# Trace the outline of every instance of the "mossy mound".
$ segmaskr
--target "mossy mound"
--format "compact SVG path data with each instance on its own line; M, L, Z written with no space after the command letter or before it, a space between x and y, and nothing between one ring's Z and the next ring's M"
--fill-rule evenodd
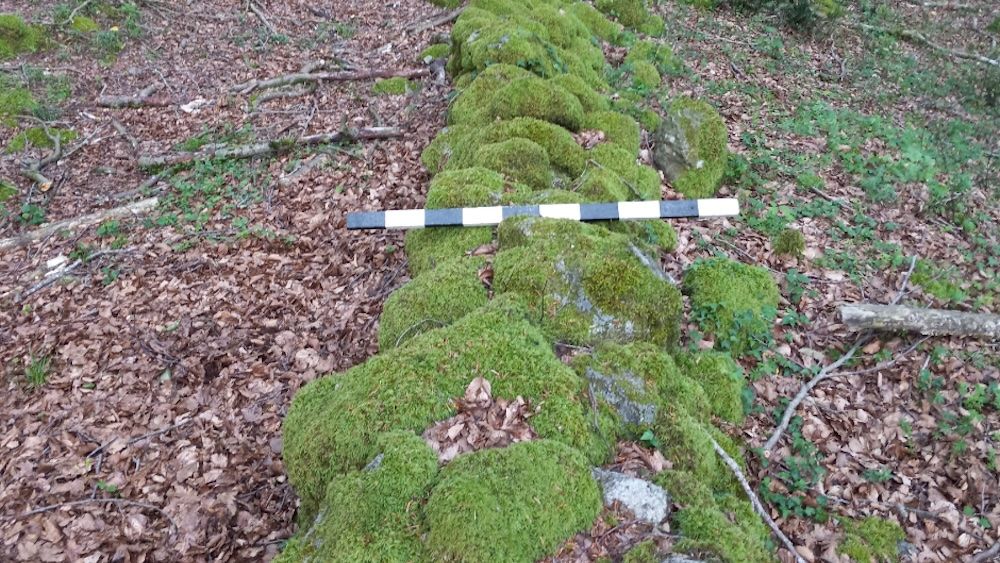
M77 138L77 133L71 130L55 128L49 128L47 134L45 128L39 127L34 127L26 130L14 136L8 144L6 148L7 152L18 152L24 150L29 147L44 148L53 148L54 142L50 136L57 137L62 146Z
M620 44L623 30L621 25L612 21L606 17L598 10L588 3L580 2L576 2L568 5L567 10L578 18L591 32L595 36L614 45Z
M397 290L386 300L380 320L379 337L380 350L390 350L425 332L448 325L487 303L487 292L478 276L478 272L485 262L478 258L460 258L443 264L426 275L418 277Z
M613 174L614 178L623 183L629 195L626 199L639 200L656 200L661 198L661 181L657 171L649 167L638 164L636 158L637 148L634 152L612 143L602 143L590 150L588 156L597 165L598 169Z
M639 543L628 550L622 559L622 563L660 563L664 558L657 556L657 548L656 543L650 540Z
M603 111L586 114L582 129L593 130L599 130L604 132L606 142L616 145L630 154L634 160L640 148L641 134L639 125L632 117L613 111Z
M857 522L846 519L840 520L845 529L846 534L844 539L837 548L838 552L848 556L853 561L861 562L876 561L899 561L899 543L906 539L906 533L897 522L876 517L869 517Z
M539 437L557 440L580 450L591 462L600 460L608 451L590 431L581 380L556 358L541 332L527 321L527 311L513 299L497 299L452 325L415 337L405 346L381 354L341 375L328 376L311 382L296 394L283 425L284 458L290 479L302 501L300 512L308 522L317 514L327 486L337 475L363 467L376 454L375 439L380 433L391 430L421 431L434 422L455 415L454 398L461 396L469 382L479 375L489 380L497 397L523 397L538 411L530 420Z
M419 61L426 61L436 59L444 59L448 58L451 49L450 45L443 43L437 43L429 46L422 51L419 56Z
M34 98L28 89L17 87L5 87L0 83L0 124L8 126L14 126L17 122L15 117L24 114L30 114L39 108L39 104Z
M633 88L647 93L653 91L659 86L661 78L657 69L652 63L642 60L638 60L631 63L632 84Z
M474 159L477 165L500 173L513 182L522 183L538 190L545 189L551 187L554 179L546 151L538 144L525 138L515 137L504 141L480 146L475 154Z
M684 63L673 52L669 46L652 42L647 40L638 40L630 48L624 62L628 64L643 61L651 63L655 66L659 73L663 75L676 75L681 74L684 70Z
M390 78L377 80L372 87L372 92L376 94L395 95L402 95L412 90L413 88L409 80L403 77L394 77Z
M771 331L779 300L779 291L777 285L766 270L724 258L713 258L695 261L684 274L683 289L691 296L692 314L702 329L714 335L717 348L739 356L759 348L772 340Z
M352 471L332 481L326 491L322 505L309 528L302 532L285 548L277 561L288 563L310 560L337 562L378 561L425 561L429 560L420 536L423 526L420 501L425 498L438 472L437 456L420 437L410 432L392 432L378 436L375 450L380 453L361 471Z
M562 74L548 80L550 82L564 89L576 97L581 107L584 112L590 112L606 110L609 106L609 102L607 98L600 94L579 77L571 74Z
M78 33L93 33L100 30L99 24L93 19L87 16L77 15L71 21L69 25L70 29Z
M35 52L44 46L45 40L44 32L41 27L26 23L21 17L15 14L0 14L0 60L11 58L20 53Z
M532 75L514 78L503 85L496 74L487 69L458 97L449 114L449 122L457 124L484 125L499 119L510 119L516 117L531 117L560 125L572 131L578 130L583 120L584 111L577 97L551 80L545 80ZM481 86L480 81L486 82Z
M590 527L602 507L599 488L592 477L587 461L579 452L557 441L541 440L514 444L506 448L481 450L458 458L445 468L427 503L426 511L429 530L426 544L436 561L534 561L552 553L569 537Z
M782 230L774 240L772 246L775 253L794 257L801 257L804 252L806 243L804 235L797 229L787 228Z
M574 178L583 172L587 157L586 152L573 138L569 131L555 124L529 117L521 117L493 123L485 127L475 127L464 125L450 126L433 140L422 153L421 160L432 174L448 169L458 169L481 165L476 159L477 151L484 145L498 143L516 138L528 139L540 146L555 172L562 173Z
M725 171L728 158L727 141L728 137L724 121L715 109L705 102L688 98L680 98L672 102L660 127L655 133L656 145L653 155L654 161L678 191L690 198L705 198L714 195Z
M515 293L525 298L550 340L579 344L595 343L606 340L626 342L643 340L672 347L678 338L680 311L680 293L669 283L661 279L634 255L627 238L595 225L549 219L518 217L503 222L499 228L500 252L494 260L494 289L498 294Z
M615 18L624 26L649 35L661 35L664 30L664 22L662 18L649 13L644 0L597 0L595 5L598 10Z
M699 384L704 391L711 407L711 413L733 424L741 424L745 416L742 400L745 378L742 368L729 354L707 351L695 353L680 353L676 359L684 374Z
M501 205L506 205L523 201L529 197L530 190L528 186L507 181L500 173L480 167L447 170L436 175L431 182L425 207L431 209ZM493 240L493 229L489 227L445 227L411 230L407 233L405 245L410 271L413 276L432 269L439 264L455 259Z

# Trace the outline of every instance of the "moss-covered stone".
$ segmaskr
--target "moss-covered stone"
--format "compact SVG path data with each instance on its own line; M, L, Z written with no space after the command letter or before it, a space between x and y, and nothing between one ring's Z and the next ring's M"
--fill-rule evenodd
M16 87L5 87L0 84L0 124L8 126L12 126L16 125L16 116L24 114L28 114L39 108L39 105L32 95L30 91L24 88Z
M372 88L372 92L376 94L397 95L401 95L413 89L408 79L401 77L391 77L393 78L381 79L376 81Z
M474 127L469 126L453 125L441 130L421 153L421 162L432 175L444 170L454 154L461 151L475 131ZM461 168L469 166L454 166L451 168Z
M677 75L682 73L684 69L684 63L673 52L669 46L646 40L638 40L630 48L624 62L627 64L641 61L645 61L653 64L657 69L661 75Z
M332 481L327 489L320 509L309 528L299 533L285 549L277 561L285 563L312 561L348 562L369 561L425 561L430 560L421 540L423 525L420 503L426 497L438 471L437 456L420 437L411 432L391 432L378 436L376 449L379 453L364 470L350 472Z
M598 10L615 18L624 26L637 30L643 28L650 16L646 7L644 0L597 0L595 5Z
M859 522L855 522L847 519L840 519L845 531L845 538L837 548L838 552L846 555L856 562L895 562L900 560L898 544L906 539L906 533L897 522L876 517L868 517Z
M574 131L579 129L583 119L583 109L577 97L551 80L544 80L522 70L528 76L519 76L512 70L517 68L504 65L495 65L480 74L456 100L449 113L449 122L454 124L485 125L499 119L509 119L517 117L531 117L557 124Z
M380 320L379 343L381 351L390 350L425 332L448 325L487 303L487 293L477 273L485 263L482 258L458 258L441 265L426 275L418 277L397 290L386 300Z
M582 2L573 2L566 9L577 17L582 23L588 27L592 34L603 40L616 45L621 43L622 31L621 25L608 19L598 10L588 3Z
M706 198L714 195L725 171L728 157L726 127L721 117L713 107L703 101L680 97L671 104L661 125L655 134L656 145L653 154L654 161L678 191L690 198Z
M602 505L599 488L592 477L586 459L573 449L551 440L518 443L506 448L481 450L458 458L443 470L439 484L434 488L426 507L428 526L427 546L437 561L534 561L551 554L572 535L589 528L598 515Z
M69 25L70 29L79 33L91 33L99 31L100 27L95 20L89 17L81 15L76 15L71 21Z
M609 106L609 102L607 98L596 91L581 78L571 74L563 74L549 79L552 83L561 87L576 97L584 112L591 112L607 110Z
M622 558L622 563L660 563L662 558L657 555L657 547L654 541L644 541L630 548Z
M798 230L791 228L784 228L773 241L772 246L774 252L780 255L785 255L798 258L802 256L805 249L805 239L803 234Z
M510 292L523 296L548 336L553 340L579 344L595 343L606 340L626 342L644 340L667 346L676 344L680 311L679 293L672 285L661 279L631 252L627 238L595 225L573 222L525 217L517 217L503 222L499 230L501 252L494 259L494 290L500 294Z
M529 71L516 66L504 64L495 64L478 73L468 73L464 76L472 78L470 82L459 89L460 93L454 99L448 113L448 124L464 124L471 125L487 123L492 120L488 115L489 107L497 91L506 86L515 80L537 77Z
M584 117L583 129L592 130L599 130L605 133L606 141L616 145L629 153L634 159L640 149L640 127L634 119L626 115L612 111L591 112Z
M661 186L659 174L652 168L637 163L636 153L623 148L619 145L610 143L602 143L590 150L588 154L593 161L598 165L598 169L610 172L623 182L630 195L627 199L644 200L658 200L661 196Z
M741 424L745 415L743 408L742 397L745 381L744 371L729 354L707 351L695 353L681 353L676 358L678 364L686 376L699 384L704 391L711 406L712 414L734 424Z
M515 137L505 141L483 145L476 152L474 159L477 165L500 173L514 182L522 183L537 189L545 189L553 186L553 175L546 151L538 144L525 138Z
M492 227L436 227L432 228L409 230L405 237L405 246L409 269L412 276L417 276L425 272L433 270L438 265L463 256L480 247L493 242L494 236Z
M515 300L498 298L450 326L415 337L405 346L382 353L343 374L314 380L296 394L283 425L284 460L291 481L302 501L300 513L309 522L318 512L327 485L338 475L363 467L376 453L375 440L380 433L391 430L421 431L433 422L455 415L454 398L462 395L467 384L478 375L490 380L495 396L508 397L522 396L537 410L530 423L541 438L553 439L578 449L593 463L607 455L608 449L591 433L584 400L583 382L556 357L540 331L526 320L527 311Z
M0 60L10 58L20 53L37 51L44 45L45 37L42 28L27 23L19 16L15 14L0 14Z
M718 349L730 351L738 357L771 341L771 331L779 299L779 289L767 270L723 258L697 260L685 273L683 283L684 291L691 296L692 313L702 329L714 335Z
M661 78L657 69L652 63L642 60L637 60L631 63L632 81L633 87L640 90L649 92L656 89L659 86Z
M437 43L429 46L422 51L419 56L419 61L424 61L436 59L444 59L448 58L451 49L450 45L443 43Z

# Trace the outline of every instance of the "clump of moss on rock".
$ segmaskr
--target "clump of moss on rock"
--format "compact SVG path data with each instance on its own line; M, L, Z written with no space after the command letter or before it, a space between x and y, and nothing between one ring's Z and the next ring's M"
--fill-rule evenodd
M377 80L372 88L372 92L376 94L397 95L401 95L413 89L409 80L403 77L394 77L390 78Z
M622 558L622 563L660 563L662 558L657 556L657 547L655 542L651 541L644 541L630 548Z
M494 261L494 290L500 294L511 292L523 297L539 320L548 337L553 340L581 344L610 340L626 342L644 340L672 347L678 338L680 307L679 291L661 278L632 253L627 238L595 225L547 219L517 217L503 222L499 228L500 250Z
M436 59L444 59L448 58L451 49L450 45L443 43L437 43L429 46L422 51L419 56L419 61L426 61Z
M638 40L629 49L628 54L625 59L624 63L634 63L638 61L645 61L653 64L661 75L677 75L683 73L685 67L683 62L674 54L669 46L652 42L647 40Z
M311 560L338 562L375 561L424 561L428 557L420 536L424 527L419 504L426 496L438 472L437 456L420 437L411 432L391 432L378 436L376 449L379 453L364 469L347 473L332 481L327 489L320 509L310 526L295 537L278 558L278 562L289 563Z
M639 31L650 20L650 15L645 4L644 0L597 0L596 7L598 10L615 18L625 26Z
M499 172L512 181L525 184L539 190L551 187L554 178L546 151L538 144L525 138L515 137L504 141L483 145L477 150L474 158L476 165Z
M653 152L653 159L657 166L678 191L690 198L705 198L714 195L725 171L728 157L726 126L718 112L706 102L689 98L680 98L672 102L660 126L655 133L656 145Z
M498 298L448 327L431 331L412 339L407 345L381 354L342 374L312 381L296 394L283 425L284 458L290 479L302 501L300 512L307 522L317 514L327 486L337 475L362 468L376 453L375 440L380 433L390 430L421 431L434 422L455 415L454 398L462 396L468 383L479 375L489 380L497 397L523 397L538 410L530 420L539 437L560 441L579 450L593 462L601 461L609 450L593 436L582 398L586 397L581 380L556 357L540 331L528 321L528 312L515 299Z
M507 448L481 450L458 458L442 470L440 482L434 487L426 507L428 528L427 546L437 561L534 561L552 553L567 539L591 526L602 506L600 492L585 458L577 451L561 443L550 440L515 443Z
M713 414L733 424L741 424L745 416L742 399L745 382L744 372L729 354L709 351L694 353L680 353L675 359L685 375L699 384L706 394Z
M99 31L100 27L96 21L89 17L81 15L76 15L70 23L70 29L78 33L91 33Z
M429 209L499 205L511 204L526 199L531 189L527 186L507 181L499 172L480 167L442 171L434 177L429 188L425 207ZM458 258L482 245L488 244L493 238L493 229L489 227L443 227L427 229L414 229L407 233L405 246L411 274L415 276L433 269L439 264Z
M779 291L777 285L766 270L724 258L713 258L697 261L685 271L683 283L684 291L690 295L693 315L703 329L714 335L718 349L732 352L736 357L757 349L772 340L772 323L775 317L779 299Z
M844 539L837 548L838 552L848 556L854 561L862 562L875 561L899 561L899 543L906 539L905 531L895 521L873 517L869 517L857 522L845 519L840 520L845 529L846 534Z
M42 28L27 23L19 16L15 14L0 14L0 60L10 58L20 53L37 51L44 45L45 37Z
M380 320L379 343L381 350L389 350L427 331L446 326L487 303L487 292L478 275L478 271L484 264L483 258L457 258L442 265L426 275L414 279L396 291L386 300Z
M805 248L805 239L803 234L798 230L791 228L784 228L773 241L772 249L778 254L790 256L798 258L803 255Z
M661 78L657 68L649 61L638 60L631 63L632 82L633 88L637 89L644 92L650 92L659 86Z
M619 24L610 20L590 4L583 2L574 2L565 9L576 16L590 30L592 34L603 40L615 45L620 45L622 36L622 26Z
M599 130L605 133L607 142L618 146L634 157L638 154L640 146L640 126L632 117L613 111L602 111L587 114L584 119L583 128L589 130Z

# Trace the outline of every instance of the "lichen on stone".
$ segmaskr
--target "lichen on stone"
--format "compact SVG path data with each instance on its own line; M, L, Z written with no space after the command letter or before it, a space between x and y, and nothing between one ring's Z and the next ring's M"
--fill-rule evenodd
M502 223L499 230L500 251L494 261L494 290L499 294L510 292L518 294L526 300L549 338L577 345L608 340L626 342L644 340L672 347L677 341L680 309L679 292L670 283L660 279L630 252L628 238L595 225L547 219L516 217Z
M728 157L727 142L728 137L725 124L716 110L706 102L689 98L680 98L671 103L661 125L654 134L656 144L653 153L654 162L678 191L691 198L706 198L714 195L724 174Z

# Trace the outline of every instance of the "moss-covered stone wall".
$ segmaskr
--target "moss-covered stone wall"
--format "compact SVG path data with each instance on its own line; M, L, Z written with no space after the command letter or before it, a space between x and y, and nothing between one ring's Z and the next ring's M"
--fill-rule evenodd
M681 506L675 520L685 538L678 547L711 552L728 561L767 561L773 558L767 532L712 447L710 436L741 460L741 447L716 426L742 422L743 372L730 356L717 352L689 353L679 349L682 310L680 290L657 268L659 252L672 252L677 236L664 221L595 224L523 217L507 220L497 228L439 228L410 231L405 239L412 280L386 300L380 326L380 354L355 368L311 382L296 395L284 425L284 457L291 482L301 499L299 532L282 553L283 561L532 561L551 555L573 534L590 528L602 506L590 468L608 461L617 442L652 430L672 467L657 477ZM426 207L661 199L661 175L638 161L642 127L613 94L602 44L626 46L633 82L654 89L674 62L668 47L641 35L661 32L665 22L649 14L643 0L601 0L594 4L568 0L472 0L453 26L447 67L457 90L446 125L421 156L432 177ZM488 379L496 397L523 397L534 411L529 420L538 440L464 454L442 466L420 436L425 429L456 414L455 397L476 377ZM715 192L725 157L725 131L720 118L706 103L677 101L679 134L687 137L690 151L677 157L699 162L670 180L707 196ZM556 344L571 345L582 352L568 365L555 354ZM722 309L758 310L736 297L716 305ZM707 275L689 283L701 295L713 295Z

